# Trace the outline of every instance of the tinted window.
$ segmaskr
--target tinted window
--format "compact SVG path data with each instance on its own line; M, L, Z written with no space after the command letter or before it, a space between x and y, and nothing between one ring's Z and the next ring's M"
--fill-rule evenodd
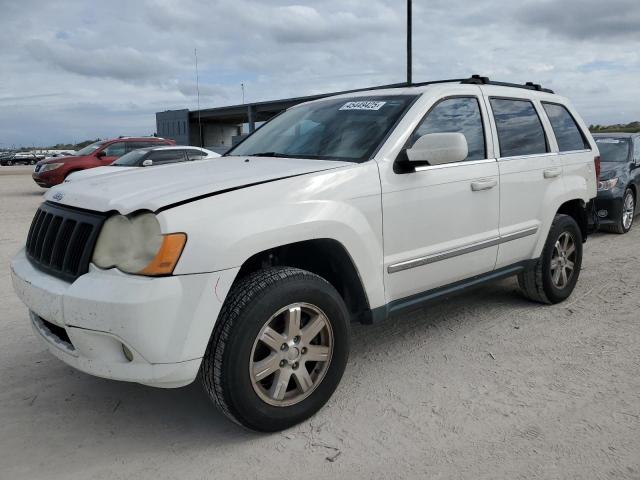
M557 141L560 152L578 150L589 149L590 147L586 141L575 121L571 115L564 106L556 104L546 103L542 103L551 124Z
M77 156L81 156L88 155L99 149L105 142L104 141L100 141L91 144L85 147L78 151L73 155Z
M138 149L130 152L118 158L116 161L112 163L112 166L140 166L143 160L149 151L143 150Z
M414 133L412 137L411 145L423 135L431 133L462 133L466 138L468 145L468 155L466 160L486 159L484 132L482 118L478 100L472 96L467 98L453 98L444 100L437 104L428 114Z
M125 144L127 153L140 148L144 148L150 146L148 142L126 142Z
M411 104L415 97L402 95L392 96L375 96L331 99L312 102L291 108L262 126L231 150L227 155L258 156L273 156L310 159L319 159L342 160L358 162L368 160L390 130Z
M159 164L167 163L180 162L185 161L185 158L183 150L162 150L158 151L155 151L150 154L148 158L153 160L154 165Z
M640 137L636 137L634 143L634 159L637 164L640 163Z
M111 157L112 156L119 157L125 154L125 143L123 142L116 142L106 147L104 151L106 155L107 156Z
M189 160L198 160L203 158L207 156L207 153L197 149L187 149L186 152Z
M629 160L630 148L631 148L629 139L625 138L605 137L596 137L596 144L597 144L602 162L626 162Z
M495 119L499 141L500 155L505 157L546 153L548 150L543 126L532 103L527 100L517 100L492 98L490 101Z

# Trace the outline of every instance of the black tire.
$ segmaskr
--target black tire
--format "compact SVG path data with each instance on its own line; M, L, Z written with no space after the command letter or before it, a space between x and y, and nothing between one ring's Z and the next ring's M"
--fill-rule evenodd
M633 192L630 188L626 188L622 201L622 205L620 213L620 216L615 223L611 224L602 225L601 228L602 230L618 234L624 234L630 231L630 230L633 225L634 216L632 215L631 219L631 223L625 228L623 217L625 212L625 206L627 201L627 197L630 196L632 199L634 206L636 205L635 200L635 196Z
M576 221L568 215L558 214L553 221L541 256L530 266L518 275L518 283L525 297L533 301L549 304L555 304L563 301L571 295L578 280L581 268L583 253L583 242L582 233ZM575 248L574 267L573 272L564 286L558 287L554 282L552 276L552 261L556 243L566 232L573 237Z
M11 160L7 160L5 164L7 166L11 166L13 165L13 161Z
M36 161L34 160L30 160L29 163L29 165L35 165L36 163Z
M343 374L348 358L350 338L349 314L342 298L332 285L322 278L310 272L290 267L271 267L251 274L241 280L232 289L224 303L201 365L200 376L204 389L216 405L229 419L251 430L270 432L286 429L310 417L326 403L336 388ZM249 364L256 339L266 322L277 312L287 306L301 301L318 307L327 315L333 334L333 346L330 361L323 376L309 396L291 406L276 406L263 401L254 390L249 371Z

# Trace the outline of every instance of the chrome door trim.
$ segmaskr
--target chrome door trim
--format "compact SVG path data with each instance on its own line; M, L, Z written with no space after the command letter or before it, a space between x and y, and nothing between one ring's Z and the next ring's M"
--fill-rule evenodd
M387 266L387 272L390 274L422 266L480 250L525 237L533 235L538 231L538 227L536 226L515 232L497 237L492 238L453 249L447 250L430 255L404 261Z
M496 163L497 159L486 159L465 161L449 163L438 165L426 165L415 167L415 172L416 172L446 168L457 167L490 163Z

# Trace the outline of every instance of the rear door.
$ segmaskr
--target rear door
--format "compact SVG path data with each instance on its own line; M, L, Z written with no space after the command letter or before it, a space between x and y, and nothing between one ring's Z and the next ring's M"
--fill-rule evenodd
M566 195L570 198L580 198L584 196L585 186L585 179L594 178L594 153L587 137L587 127L580 124L579 117L573 115L568 106L555 102L541 100L541 104L549 122L554 140L554 147L558 153L558 160L563 172L563 181Z
M486 104L492 113L491 118L495 143L497 147L500 176L500 242L497 258L496 268L508 266L533 257L539 235L547 233L548 225L545 226L549 206L563 192L562 171L556 153L552 151L551 145L543 124L541 108L538 101L525 96L513 96L513 89L498 89L494 88L485 91Z
M192 161L195 160L200 160L206 157L207 157L207 153L199 149L193 148L189 149L186 149L186 153L188 158L188 160Z
M183 162L188 160L183 149L172 149L170 150L162 150L152 151L147 158L152 160L154 166L172 163Z

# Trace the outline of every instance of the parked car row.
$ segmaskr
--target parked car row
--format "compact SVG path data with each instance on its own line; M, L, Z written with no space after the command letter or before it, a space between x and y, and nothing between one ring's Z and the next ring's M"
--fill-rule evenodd
M44 156L39 156L33 153L29 152L19 152L17 153L11 153L0 156L0 165L5 166L20 165L18 164L27 165L34 165Z
M32 175L35 182L45 189L63 183L66 177L72 173L87 169L110 165L119 158L129 152L141 148L164 145L175 145L175 141L152 137L122 137L114 139L99 141L89 145L70 156L46 159L38 162Z
M212 402L231 420L252 430L278 431L309 418L327 402L341 380L350 350L350 322L372 324L489 281L516 276L523 295L536 303L553 304L567 300L578 283L594 200L599 190L617 197L620 190L636 194L630 161L637 140L615 136L595 140L568 100L536 84L514 85L476 76L460 81L433 82L405 87L359 91L294 106L262 126L216 161L188 162L190 152L180 153L183 163L148 169L135 167L181 151L161 139L120 139L97 143L78 153L80 159L41 161L33 178L43 186L60 182L75 169L111 164L119 155L121 165L84 181L79 173L47 193L33 220L24 247L10 263L15 291L29 309L32 328L51 353L71 366L92 375L162 387L179 387L199 379ZM603 197L597 200L599 216L629 227L628 220ZM623 211L630 209L623 192Z

